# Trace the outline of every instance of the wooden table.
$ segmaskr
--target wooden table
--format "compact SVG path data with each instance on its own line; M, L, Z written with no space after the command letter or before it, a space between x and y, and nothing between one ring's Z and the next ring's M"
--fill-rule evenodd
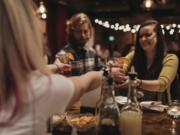
M172 134L170 130L171 124L171 120L168 118L166 113L154 112L143 112L142 129L142 135L180 135L180 121L177 121L177 126L176 130L177 128L176 134ZM55 132L57 133L53 135L68 135L66 134L59 133ZM94 135L96 134L91 134Z
M144 112L143 116L142 133L144 135L172 135L172 134L170 130L171 124L171 120L168 118L166 113L156 113ZM177 121L176 135L180 135L180 121Z

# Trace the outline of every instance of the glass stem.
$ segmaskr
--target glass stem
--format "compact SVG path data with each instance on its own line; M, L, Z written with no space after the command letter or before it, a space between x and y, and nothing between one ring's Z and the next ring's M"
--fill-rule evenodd
M71 135L77 135L77 130L74 126L72 129L72 131Z
M171 132L172 130L172 135L176 135L176 124L175 120L172 120L172 128Z
M174 128L176 128L176 124L175 120L172 120L172 128L176 129Z

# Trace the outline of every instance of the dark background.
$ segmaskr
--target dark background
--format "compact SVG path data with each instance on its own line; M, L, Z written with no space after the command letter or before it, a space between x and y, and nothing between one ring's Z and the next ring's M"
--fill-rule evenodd
M87 14L90 18L92 22L95 29L96 36L95 37L95 43L99 43L109 47L113 46L117 46L121 49L128 44L132 44L135 39L135 34L128 32L117 31L110 29L105 28L99 25L94 23L94 19L99 19L103 21L109 21L110 25L118 22L121 25L130 24L130 26L137 24L139 24L144 20L149 18L153 18L159 21L163 24L171 24L173 23L180 24L180 0L153 0L154 6L150 9L145 9L143 5L143 0L46 0L44 1L48 11L48 17L46 21L47 23L47 31L49 39L49 46L53 55L66 44L66 37L65 24L68 18L74 14L79 12L83 12ZM177 40L179 43L179 34L177 30L173 35L165 34L166 40ZM111 42L107 39L110 35L114 36L115 40ZM40 0L34 0L38 7Z

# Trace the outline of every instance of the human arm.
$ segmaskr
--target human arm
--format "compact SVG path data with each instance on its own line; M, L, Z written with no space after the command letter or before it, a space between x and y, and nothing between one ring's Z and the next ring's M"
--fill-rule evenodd
M140 88L148 91L155 92L163 92L168 88L166 87L170 86L176 75L178 66L178 59L176 55L172 54L168 54L168 56L167 54L163 61L163 66L161 70L160 74L157 80L142 80Z
M177 71L178 63L178 58L173 54L168 54L168 56L167 54L163 60L163 66L160 73L159 77L155 80L138 80L138 82L140 85L139 87L144 90L154 92L164 92L174 79L176 75ZM123 86L123 88L128 86L128 83L126 82L124 83L119 85L118 87L122 88Z
M72 77L68 78L73 82L75 91L74 92L73 97L72 97L70 102L68 106L69 107L76 101L85 93L95 89L101 85L102 77L102 72L100 71L91 71L87 73L80 76Z
M160 86L159 91L162 92L166 89L167 89L168 86L170 86L176 75L177 74L178 64L179 60L178 62L178 57L176 55L172 54L169 54L164 58L163 63L163 67L158 78L159 82L160 82Z
M65 64L59 61L61 60L57 59L56 59L53 64L49 64L45 66L46 69L51 71L53 73L58 73L59 71L59 73L63 72L63 70L65 67L67 71L67 69L71 70L71 66L69 64Z
M131 65L132 60L134 55L134 51L132 52L130 52L127 56L123 57L117 58L117 61L121 61L119 62L115 62L111 61L108 63L111 68L112 73L116 83L116 87L125 88L129 87L128 86L128 78L127 74L129 69Z
M37 99L38 109L45 113L47 116L51 115L55 113L62 113L67 109L71 107L83 94L89 91L93 90L101 85L102 76L102 72L98 71L92 71L80 76L72 77L68 78L64 76L56 74L52 74L47 76L43 75L42 77L39 77L38 74L34 80L35 86L33 86L35 94L35 99Z

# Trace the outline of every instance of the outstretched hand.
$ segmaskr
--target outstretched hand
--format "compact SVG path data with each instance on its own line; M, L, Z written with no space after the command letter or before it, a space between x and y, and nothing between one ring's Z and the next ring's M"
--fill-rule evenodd
M125 73L123 69L124 68L118 67L111 67L111 73L112 71L113 78L115 81L115 87L122 88L127 88L128 86L129 80L128 82L128 77Z
M60 71L57 71L61 74L66 74L66 72L71 72L71 65L69 64L63 63L58 59L57 58L54 62L54 64L58 66L58 70Z

